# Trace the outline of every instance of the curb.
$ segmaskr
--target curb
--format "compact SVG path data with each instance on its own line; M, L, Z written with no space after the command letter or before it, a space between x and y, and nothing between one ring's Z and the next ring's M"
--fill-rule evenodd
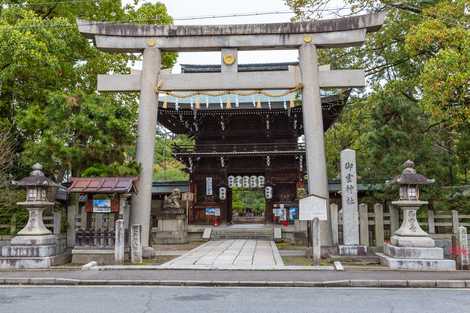
M114 270L187 270L210 271L218 270L219 271L334 271L336 270L334 266L254 266L250 267L242 266L213 266L195 265L169 266L164 264L162 265L105 265L89 268L85 270L113 271Z
M13 285L20 286L36 285L51 286L57 285L60 286L189 286L212 287L339 287L382 288L470 288L470 280L349 280L327 281L230 281L180 280L92 280L80 279L58 278L5 278L0 280L0 286L9 286Z

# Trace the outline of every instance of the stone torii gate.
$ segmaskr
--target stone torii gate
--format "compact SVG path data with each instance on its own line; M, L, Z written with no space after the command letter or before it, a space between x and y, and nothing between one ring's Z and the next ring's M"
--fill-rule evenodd
M361 46L365 40L367 32L377 31L383 23L385 14L370 14L344 18L296 23L185 26L177 25L146 25L122 24L77 20L79 31L85 36L92 39L97 48L111 52L143 53L142 71L126 75L98 75L98 91L140 91L137 149L136 157L142 168L142 172L138 184L138 194L133 197L131 223L143 225L142 242L144 247L149 247L149 237L154 146L158 104L158 91L256 90L261 89L290 89L302 85L303 113L303 121L306 147L308 182L308 192L328 199L328 186L324 145L324 136L320 92L320 88L342 88L363 87L365 83L364 72L360 70L320 70L317 58L317 49L322 48ZM222 73L186 74L169 74L160 72L162 51L222 51ZM294 69L287 72L238 72L237 50L272 50L274 49L299 49L300 72ZM331 245L331 228L328 222L321 222L322 245Z

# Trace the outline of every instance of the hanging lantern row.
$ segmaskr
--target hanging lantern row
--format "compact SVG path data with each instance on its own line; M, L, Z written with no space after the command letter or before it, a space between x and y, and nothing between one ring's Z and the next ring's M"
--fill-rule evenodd
M271 186L265 186L264 189L264 195L267 200L268 200L272 199L273 195L273 187ZM219 186L219 199L222 200L226 200L227 196L227 189L225 186L221 186L220 188Z
M231 175L229 176L228 177L228 187L231 188L263 188L265 185L265 177L263 176L235 176Z

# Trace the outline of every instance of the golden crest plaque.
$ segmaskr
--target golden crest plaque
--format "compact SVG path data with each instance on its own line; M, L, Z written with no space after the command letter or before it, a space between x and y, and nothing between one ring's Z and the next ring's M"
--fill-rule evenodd
M155 47L157 43L156 39L150 38L152 39L148 39L146 42L147 46L151 47Z
M229 65L231 65L235 63L235 56L232 54L226 54L223 56L223 60L224 64Z

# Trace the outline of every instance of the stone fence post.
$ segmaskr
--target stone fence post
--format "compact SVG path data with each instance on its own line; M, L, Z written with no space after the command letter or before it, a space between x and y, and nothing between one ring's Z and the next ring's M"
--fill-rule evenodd
M124 250L125 240L124 223L123 219L117 219L115 223L115 243L114 256L115 262L116 264L120 264L124 263Z
M459 215L457 210L452 210L452 232L453 234L457 234L459 230Z
M133 224L131 228L131 261L133 264L138 263L142 263L143 259L143 255L142 253L143 249L142 240L142 225L138 224Z
M429 209L428 208L427 214L428 212L428 233L431 234L435 234L435 218L434 211Z
M58 212L54 211L53 214L53 234L56 235L60 234L61 232L61 224L62 214L59 210Z
M359 212L360 232L360 244L362 245L369 246L369 242L368 221L368 208L367 204L363 203L359 204Z
M390 217L390 236L392 236L396 230L398 230L400 226L399 217L399 209L395 206L391 204L389 204L388 207L389 207Z
M458 226L458 231L456 237L456 247L454 247L455 251L453 252L457 255L456 261L457 265L457 269L463 270L467 270L470 269L470 263L469 250L467 232L466 227L462 226L460 226L459 228Z
M312 255L313 265L316 266L320 266L321 252L321 243L320 239L321 235L320 234L320 222L318 217L317 217L313 219L312 224Z
M339 241L338 240L338 206L336 203L332 203L331 205L330 203L330 216L332 231L332 235L333 245L338 245Z
M376 248L380 251L383 251L384 243L384 219L383 206L381 203L377 203L374 205L375 221L374 225L375 229L375 244Z

